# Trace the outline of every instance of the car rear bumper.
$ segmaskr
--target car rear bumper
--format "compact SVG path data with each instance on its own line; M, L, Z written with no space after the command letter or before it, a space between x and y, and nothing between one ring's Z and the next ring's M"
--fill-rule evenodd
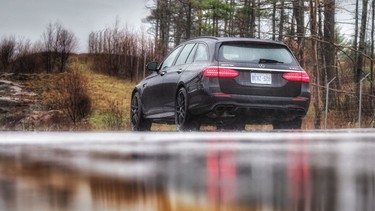
M195 115L212 119L218 119L239 118L248 123L271 123L276 120L290 120L298 117L301 118L305 116L308 110L310 102L310 93L305 92L298 97L280 97L260 96L238 95L214 94L209 94L203 95L200 92L199 100L195 99L193 94L190 99L192 99L189 108L190 112Z

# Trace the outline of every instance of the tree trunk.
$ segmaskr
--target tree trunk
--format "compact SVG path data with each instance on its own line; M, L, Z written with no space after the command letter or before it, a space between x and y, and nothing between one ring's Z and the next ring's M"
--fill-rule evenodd
M273 1L272 4L272 40L276 40L276 1Z
M256 14L256 10L255 8L256 4L255 0L251 0L251 4L250 21L250 26L249 35L248 37L254 38L255 36L255 28Z
M363 56L365 49L365 38L366 32L367 16L368 0L363 0L362 3L362 11L361 24L360 33L358 50L357 61L357 69L356 73L357 77L357 88L357 93L359 93L359 81L361 80L362 76L363 68L364 56Z
M372 3L372 15L371 32L371 64L370 62L371 77L370 90L372 96L374 93L373 87L374 77L374 40L374 36L375 18L375 0L373 0ZM375 118L374 103L374 99L372 99L371 103L371 107L373 112L372 126L374 129L375 123Z
M193 2L189 1L188 6L187 18L186 29L186 39L190 39L191 37L192 21L192 3Z
M258 34L257 38L259 39L261 38L260 36L261 32L260 34L261 30L261 18L260 11L261 7L260 0L258 0L258 5L257 9L258 13L258 29L257 33L258 31L257 35Z
M373 92L374 71L374 68L373 70L374 64L374 36L375 18L375 0L373 0L372 3L372 12L371 35L371 62L370 66L371 72L371 95L375 94Z
M281 4L280 9L280 16L279 29L279 33L278 40L281 41L283 40L284 23L285 13L284 15L285 11L284 6L285 6L284 4L284 0L281 0L280 3Z
M231 12L229 18L229 33L228 35L230 36L234 36L234 15L235 11L234 13L235 5L236 5L235 0L231 0L230 2Z
M202 8L202 0L199 0L198 16L198 34L196 35L201 36L202 34L202 25L203 21L202 18L203 14L202 10L201 6Z
M315 94L314 101L313 103L315 112L314 125L315 128L318 129L320 128L321 116L321 103L320 90L318 86L319 84L320 78L318 62L318 58L317 37L318 33L317 32L317 4L318 6L317 0L310 0L309 4L310 8L310 20L311 38L312 54L313 52L312 59L312 73L314 81L316 84L316 86L313 86L313 93Z
M318 80L318 85L324 85L325 83L325 75L326 77L325 70L326 64L324 54L324 45L321 41L317 42L317 48L318 54L317 52L318 66L318 75L319 73ZM317 27L318 40L324 39L323 38L323 9L320 5L319 7L319 0L313 0L316 2L317 16L318 20ZM324 105L325 99L325 90L319 90L319 96L320 103L319 112L322 113L322 106ZM320 128L320 122L319 122L319 126L315 125L318 126L315 128ZM321 119L321 114L319 114L319 120Z
M297 54L296 56L300 63L303 68L304 66L304 53L303 49L304 47L303 43L304 37L304 0L293 0L293 15L296 22L296 32L298 49Z
M360 75L357 74L357 64L358 54L357 50L358 42L358 25L359 11L358 13L359 7L359 0L356 0L355 13L355 28L353 44L354 54L354 59L353 70L355 77L356 89L356 93L358 93L359 87Z
M323 44L324 48L324 56L326 63L326 70L327 82L331 80L335 75L335 66L336 50L334 45L335 41L335 0L327 0L327 1L324 8L324 34L323 36L325 43Z
M162 55L160 56L164 57L167 54L168 50L169 38L169 34L170 28L169 28L171 20L170 19L169 4L169 0L159 0L159 8L160 15L159 13L160 19L160 40L159 38L160 45L159 49L161 49Z

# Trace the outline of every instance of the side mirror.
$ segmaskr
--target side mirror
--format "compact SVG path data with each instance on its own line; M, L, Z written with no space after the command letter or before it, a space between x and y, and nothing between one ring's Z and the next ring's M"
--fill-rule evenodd
M146 66L146 69L150 71L157 71L158 69L157 70L158 66L158 63L155 61L151 61L153 62L149 62Z

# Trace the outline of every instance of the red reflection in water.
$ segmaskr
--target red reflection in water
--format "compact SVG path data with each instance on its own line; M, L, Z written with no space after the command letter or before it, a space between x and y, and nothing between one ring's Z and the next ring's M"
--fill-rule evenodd
M222 202L222 203L226 203L233 202L236 197L237 171L235 159L235 153L231 150L224 150L208 150L206 160L207 189L207 192L209 201L215 204ZM212 142L213 144L216 142Z
M310 177L310 172L308 160L308 155L304 146L300 146L303 148L296 150L292 150L288 151L288 166L287 170L288 174L287 173L288 179L288 192L290 205L292 206L293 210L309 210L310 204L310 195L309 197L311 180ZM301 144L303 145L303 141L295 140L291 142Z

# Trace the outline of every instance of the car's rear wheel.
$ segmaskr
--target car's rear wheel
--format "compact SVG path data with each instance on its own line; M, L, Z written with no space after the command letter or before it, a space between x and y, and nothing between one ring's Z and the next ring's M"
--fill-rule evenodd
M200 126L199 122L195 121L194 121L193 117L188 110L188 100L187 93L185 89L186 88L180 88L176 96L175 113L175 122L177 130L180 131L199 130Z
M143 116L142 107L142 103L140 98L139 93L135 93L132 98L131 103L131 111L130 115L131 119L131 126L133 131L149 131L151 128L152 123L151 121L144 118Z
M291 120L285 121L277 121L273 122L273 129L301 129L302 123L302 119L300 118L296 118Z

